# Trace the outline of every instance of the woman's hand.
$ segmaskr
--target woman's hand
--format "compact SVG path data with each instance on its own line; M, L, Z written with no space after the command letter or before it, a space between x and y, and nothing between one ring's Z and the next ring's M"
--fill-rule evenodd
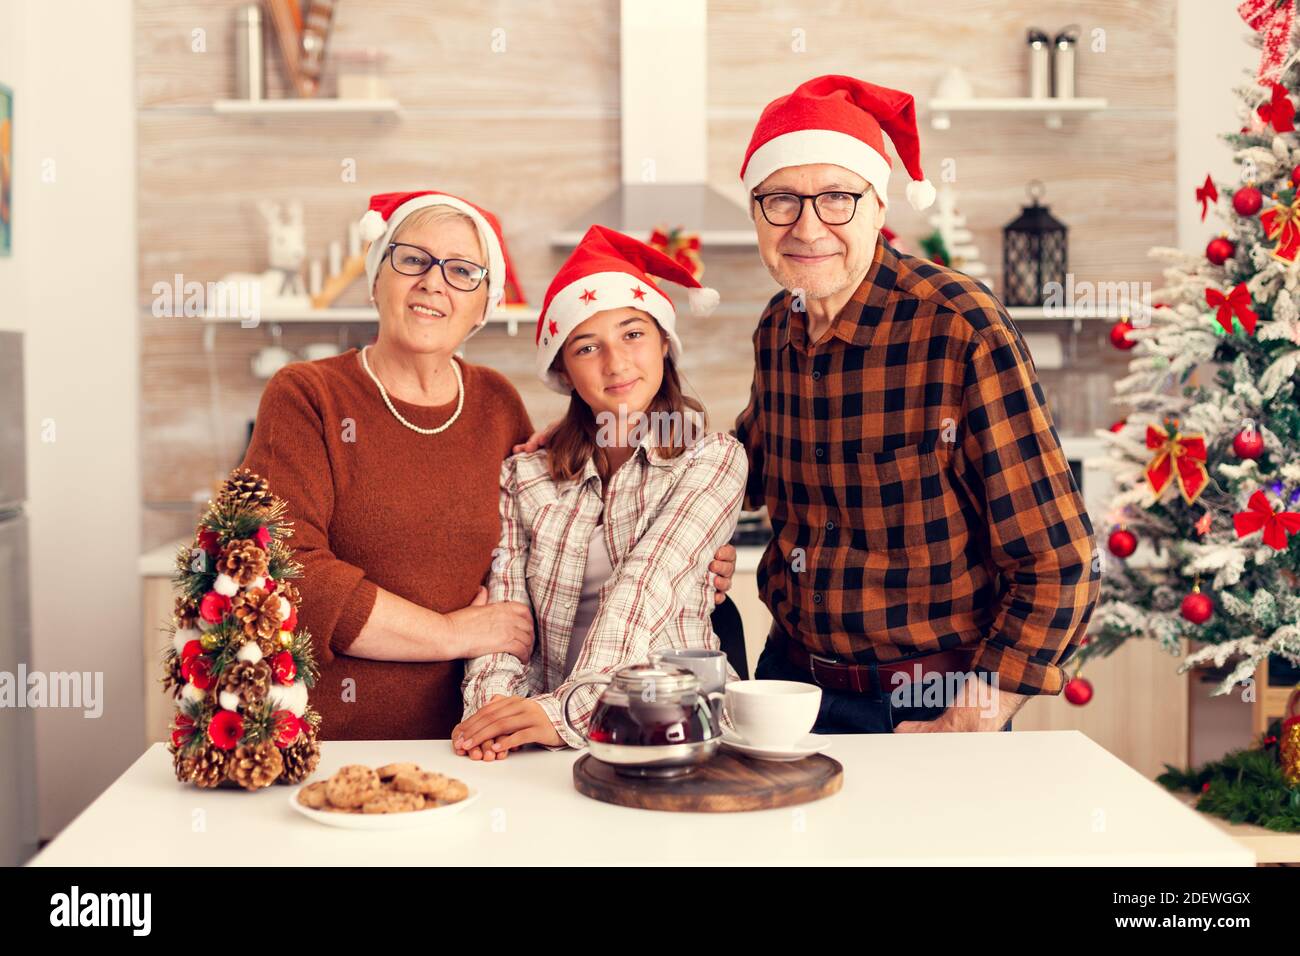
M714 582L716 590L714 598L716 604L720 604L725 600L726 592L730 589L735 568L737 553L735 547L728 543L721 546L718 550L709 566L709 571L714 574Z
M534 642L533 618L530 606L517 602L487 603L487 590L481 585L471 606L444 615L450 628L452 645L458 658L472 658L498 652L512 654L525 664L529 662Z
M545 428L531 435L526 442L514 445L511 453L531 453L547 446L552 435L558 426L560 422L553 422Z
M537 701L522 697L496 695L483 707L452 730L452 744L457 753L468 753L473 760L474 749L480 750L482 760L501 759L508 750L532 743L560 747L564 742Z

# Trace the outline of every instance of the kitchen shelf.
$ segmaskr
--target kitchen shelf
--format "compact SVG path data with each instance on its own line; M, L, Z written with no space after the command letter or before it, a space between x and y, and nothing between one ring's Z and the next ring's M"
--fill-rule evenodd
M952 114L1022 115L1041 116L1048 129L1059 129L1063 126L1062 116L1069 114L1084 114L1103 111L1109 107L1106 98L1023 98L1010 98L933 99L929 102L928 109L932 129L945 130L950 129Z
M1010 318L1017 322L1071 320L1074 333L1081 332L1083 320L1092 320L1115 321L1132 314L1129 310L1108 308L1098 309L1084 309L1035 306L1009 306L1005 308Z
M258 320L258 325L296 323L339 323L378 322L378 316L372 307L336 308L287 312L263 311ZM539 310L524 306L507 306L497 310L488 318L489 325L505 325L509 336L517 335L519 323L535 324L539 315ZM203 322L218 324L241 324L241 319L236 316L204 316Z
M212 108L214 113L222 115L245 116L330 115L367 115L379 117L390 116L395 117L400 114L400 103L394 99L342 99L329 97L313 98L288 98L251 100L245 99L226 99L214 101Z

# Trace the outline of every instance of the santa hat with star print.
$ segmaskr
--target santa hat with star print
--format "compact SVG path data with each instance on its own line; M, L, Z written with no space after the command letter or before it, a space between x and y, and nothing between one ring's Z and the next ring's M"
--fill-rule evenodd
M741 169L741 180L750 192L772 173L786 167L815 164L835 164L858 174L871 183L882 203L887 204L887 188L892 164L884 148L882 133L887 133L912 181L905 189L910 206L920 211L933 203L936 190L922 173L914 102L912 95L842 75L825 75L804 82L791 93L774 100L763 111L752 136Z
M702 287L685 267L643 242L603 226L593 224L561 268L547 290L538 323L536 339L538 376L553 390L567 395L571 390L550 367L569 334L586 319L605 310L632 307L652 315L669 340L669 356L678 361L682 347L675 330L676 313L672 303L650 277L657 277L684 286L692 315L707 316L716 308L720 297L714 289Z
M488 293L487 306L482 320L475 327L474 332L487 322L487 318L503 299L511 271L499 222L491 213L461 198L444 193L428 190L378 194L371 197L369 209L360 220L360 234L362 239L371 243L364 259L369 288L372 294L379 270L387 254L389 245L404 219L418 209L435 206L448 206L466 215L473 221L486 258Z

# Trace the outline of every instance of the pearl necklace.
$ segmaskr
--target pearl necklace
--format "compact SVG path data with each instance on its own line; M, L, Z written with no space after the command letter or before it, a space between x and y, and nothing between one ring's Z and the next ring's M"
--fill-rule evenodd
M383 385L368 364L366 357L367 346L361 350L360 356L363 368L378 388L382 398L388 409L399 422L407 428L424 435L434 435L443 432L455 422L461 413L464 400L464 391L463 378L459 365L453 357L450 361L458 383L458 399L455 411L445 423L435 428L424 428L411 423L398 412Z

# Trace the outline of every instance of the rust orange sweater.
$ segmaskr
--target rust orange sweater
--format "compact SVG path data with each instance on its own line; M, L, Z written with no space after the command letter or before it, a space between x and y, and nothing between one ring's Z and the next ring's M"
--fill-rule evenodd
M463 363L465 398L461 417L444 433L424 436L403 426L389 411L352 349L339 357L287 365L270 380L262 396L252 439L243 464L268 479L273 492L286 500L295 530L292 542L304 570L300 623L312 632L321 673L309 701L322 714L322 739L446 739L461 716L462 661L420 663L371 661L346 654L371 612L378 587L443 614L467 606L486 577L501 533L498 503L500 466L514 444L529 436L532 426L519 394L503 375L489 368ZM419 406L392 399L405 419L423 428L445 423L456 405Z

